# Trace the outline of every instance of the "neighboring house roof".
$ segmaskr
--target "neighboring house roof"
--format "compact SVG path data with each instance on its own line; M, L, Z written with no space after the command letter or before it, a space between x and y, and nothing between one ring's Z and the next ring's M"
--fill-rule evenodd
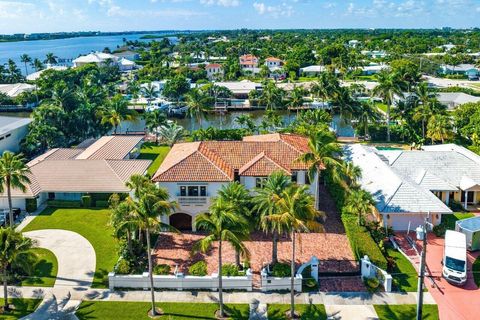
M444 70L448 70L460 72L465 72L471 70L478 70L475 66L474 64L460 64L458 65L442 65L442 67Z
M245 65L257 65L258 63L258 58L255 56L251 54L248 54L240 56L240 64Z
M326 67L322 65L311 65L306 67L300 68L300 72L315 72L319 73L320 72L324 72L326 71Z
M344 151L346 160L352 162L361 169L362 175L360 179L360 183L363 189L371 193L376 203L377 210L382 213L409 213L430 212L447 213L452 211L430 191L418 184L408 176L402 174L397 170L389 165L387 158L383 156L377 149L359 144L346 145Z
M135 66L136 64L136 63L132 61L125 58L121 58L119 62L120 65L125 66Z
M110 59L114 61L118 61L119 59L118 57L112 54L100 52L93 52L89 54L81 56L73 60L74 65L75 64L82 63L101 63L108 59Z
M282 170L289 174L294 170L306 170L309 166L296 160L299 156L308 150L308 139L302 136L286 134L272 134L247 137L242 141L209 141L175 144L152 179L158 182L194 181L234 181L234 175L237 170L240 175L251 176L267 176L275 171Z
M42 74L43 73L48 70L63 71L68 69L68 67L64 66L57 66L47 65L47 67L46 68L30 74L28 75L27 75L26 79L29 81L34 81L38 79Z
M480 97L475 96L471 95L461 92L440 92L442 93L437 93L436 97L440 103L449 106L454 105L452 106L456 106L461 105L467 103L473 103L480 102Z
M209 64L205 66L205 69L220 68L222 68L222 65L217 63L211 63L213 64Z
M30 182L25 193L18 189L11 190L14 197L35 197L41 192L126 192L130 190L124 185L132 174L144 174L151 163L151 160L134 160L126 159L130 153L143 138L139 136L107 136L99 139L85 149L79 148L60 148L52 149L27 163L31 171L29 175ZM4 192L0 197L5 197Z
M251 91L256 90L262 87L261 83L252 82L248 80L241 80L243 81L235 82L215 82L215 85L225 87L227 88L235 94L247 94Z
M34 90L35 86L25 83L17 83L15 84L0 84L0 93L6 94L8 96L12 98L14 98L21 94L25 92L30 92Z
M265 59L266 61L273 62L282 62L282 60L278 58L274 57L269 57Z
M1 116L0 117L0 135L10 132L21 127L27 126L31 121L32 123L32 119L28 118L11 117Z

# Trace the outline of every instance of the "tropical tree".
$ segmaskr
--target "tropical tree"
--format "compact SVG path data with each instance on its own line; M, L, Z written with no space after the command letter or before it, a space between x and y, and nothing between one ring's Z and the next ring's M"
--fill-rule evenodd
M12 189L19 189L24 192L26 192L26 185L31 182L28 176L30 173L30 169L25 163L23 156L20 154L16 155L9 151L5 151L0 158L0 191L4 192L6 188L9 210L9 217L10 227L12 227L13 229L14 221L12 203Z
M142 86L141 88L137 81L130 81L127 86L127 92L130 94L133 99L138 99L139 95L142 90Z
M344 179L347 189L350 190L358 188L358 182L362 175L361 168L353 164L353 162L345 162L342 167L342 175Z
M386 71L382 71L377 75L377 79L378 84L372 91L373 95L379 96L384 101L387 106L386 116L387 126L387 141L390 142L390 110L393 103L394 97L396 95L403 98L403 94L402 90L403 84L398 75L394 73L391 73Z
M425 139L426 133L426 125L429 118L435 114L435 106L438 105L438 101L435 96L435 95L429 92L427 83L423 82L417 86L416 91L416 99L417 105L413 111L413 120L417 121L421 121L422 125L422 138Z
M37 58L35 58L32 63L32 64L34 68L36 72L37 70L37 72L43 69L44 67L44 66L41 60Z
M121 202L111 210L110 223L114 230L115 234L117 238L124 236L126 237L127 245L129 251L131 255L133 255L132 240L132 234L138 229L138 225L136 217L131 215L131 208L127 202Z
M28 70L27 65L28 64L32 62L32 58L27 54L22 54L20 58L20 60L23 64L24 62L25 72L25 76L29 75L28 74Z
M155 317L158 313L155 304L154 288L153 281L153 264L151 254L151 240L150 236L152 232L160 231L162 229L175 230L169 225L160 221L161 217L170 215L176 207L176 203L169 200L170 197L167 190L163 188L157 188L152 182L148 182L138 190L139 197L133 198L127 197L126 202L130 209L130 216L132 217L139 229L145 232L147 246L148 268L151 296L151 306L152 308L150 314ZM125 224L129 225L133 224L131 220L125 222Z
M122 121L129 121L136 120L138 114L133 110L128 109L128 101L124 99L124 97L120 95L117 95L108 101L107 105L99 111L101 119L101 124L110 124L114 129L114 134L116 134L118 127Z
M0 228L0 267L2 272L4 297L4 310L10 310L8 299L7 285L8 273L12 266L15 265L27 270L30 269L30 263L31 261L29 251L33 245L33 241L30 239L23 236L22 233L16 231L12 228Z
M141 89L142 94L147 98L147 102L150 107L150 105L152 100L156 98L158 96L158 92L155 86L151 83L149 83L149 84Z
M202 119L211 108L207 104L206 96L198 89L192 89L185 96L186 100L187 108L188 106L187 114L191 117L192 121L192 131L193 129L193 119L196 118L200 125L200 129L202 126Z
M445 142L445 140L451 139L454 135L452 128L452 122L451 118L447 115L436 114L431 116L428 122L427 129L427 137L431 139L433 144L437 141Z
M317 221L322 217L322 213L316 210L313 196L310 194L308 186L291 185L282 192L279 198L275 200L276 212L268 218L272 221L272 223L285 226L289 231L291 235L292 254L291 261L291 282L290 295L291 301L290 316L291 320L295 318L294 290L296 239L296 233L307 232L319 232L323 230L322 225Z
M315 183L315 192L318 197L318 187L320 171L322 169L326 169L332 176L335 180L340 181L341 165L341 148L337 142L334 134L327 130L320 130L310 136L308 144L310 150L300 156L297 161L303 162L309 166L308 175L311 181ZM315 181L315 176L318 179Z
M363 127L365 139L368 135L368 128L369 124L378 121L381 117L381 116L373 101L368 102L359 104L359 108L355 111L354 116L358 122L358 126Z
M171 121L166 124L161 126L156 129L156 132L158 136L161 140L162 141L172 147L175 143L183 138L183 134L185 130L184 128L173 121Z
M270 81L268 81L264 87L260 96L260 102L264 104L267 110L271 111L276 108L280 107L282 104L282 100L284 95L284 91L280 88L276 86L274 82Z
M253 133L254 132L258 129L257 128L254 121L251 116L252 115L246 114L241 114L235 118L235 122L240 125L240 126L245 127L251 132Z
M159 109L155 109L150 111L146 111L144 114L145 124L148 131L155 134L155 142L158 143L158 134L156 129L162 125L166 124L167 118L167 116L164 111L163 111Z
M372 208L375 204L375 201L370 193L362 189L358 189L352 191L347 198L345 207L346 211L352 214L357 215L358 219L358 224L362 226L365 216L372 212Z
M272 234L272 265L278 262L278 236L288 231L285 225L278 224L269 217L277 213L277 207L275 201L279 199L282 192L292 184L291 178L287 176L279 170L278 172L273 172L264 182L262 188L256 188L256 194L253 199L254 207L254 211L259 214L259 225L263 232Z
M46 59L44 61L45 63L50 64L57 64L57 58L59 58L52 53L47 53L46 55Z
M240 215L236 215L236 210L226 201L222 197L214 198L209 212L204 213L197 215L194 222L197 230L203 231L207 233L205 237L194 244L193 248L193 252L208 252L216 241L218 244L218 280L219 306L220 308L218 316L222 318L225 317L223 298L222 267L223 266L222 255L224 242L228 243L234 248L240 252L243 256L248 257L249 253L242 241L244 237L245 232L249 227L248 221Z

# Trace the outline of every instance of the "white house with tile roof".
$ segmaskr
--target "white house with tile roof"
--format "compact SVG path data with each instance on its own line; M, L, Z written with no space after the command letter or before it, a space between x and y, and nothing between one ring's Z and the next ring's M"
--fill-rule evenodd
M32 119L28 118L8 117L0 116L0 155L5 151L18 152L20 149L20 144L27 134L28 132L28 125L31 123Z
M134 174L144 174L152 162L148 160L139 160L135 159L138 149L143 141L143 136L106 136L96 140L91 140L75 148L56 148L50 150L27 163L31 172L28 176L30 180L25 192L19 189L12 189L13 206L22 210L26 210L26 199L37 199L37 206L48 200L65 200L80 201L83 195L97 193L107 194L114 193L128 193L129 189L125 186L125 182ZM8 208L7 196L5 192L0 194L0 209Z
M181 230L193 230L192 222L196 215L208 210L211 198L216 196L221 187L233 181L237 181L244 185L250 191L257 187L261 187L267 177L275 171L282 171L294 181L299 184L310 184L310 189L313 195L316 189L314 187L317 178L311 185L307 173L308 166L298 161L299 156L308 151L308 139L302 136L290 134L277 134L270 134L244 137L243 141L207 141L175 144L155 174L152 180L159 186L164 187L169 191L171 198L179 204L177 211L164 221Z

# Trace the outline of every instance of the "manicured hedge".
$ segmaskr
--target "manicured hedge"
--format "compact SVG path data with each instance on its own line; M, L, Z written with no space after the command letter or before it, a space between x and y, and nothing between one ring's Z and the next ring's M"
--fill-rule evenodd
M37 199L33 199L27 198L26 201L26 211L30 213L31 213L37 210Z
M387 262L384 256L366 228L358 225L357 221L357 217L353 216L346 215L342 215L342 219L350 245L358 260L364 256L367 255L372 263L381 268L385 270L387 269Z
M48 200L47 204L48 204L49 207L62 208L80 208L81 206L81 202L79 201L58 200Z
M95 207L100 208L108 208L109 206L109 202L107 201L101 200L97 200L95 203Z

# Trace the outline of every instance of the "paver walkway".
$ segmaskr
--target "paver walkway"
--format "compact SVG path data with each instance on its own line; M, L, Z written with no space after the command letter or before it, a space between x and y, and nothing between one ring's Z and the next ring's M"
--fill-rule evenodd
M378 316L373 306L374 305L327 305L325 307L328 319L337 320L371 320L378 319Z

